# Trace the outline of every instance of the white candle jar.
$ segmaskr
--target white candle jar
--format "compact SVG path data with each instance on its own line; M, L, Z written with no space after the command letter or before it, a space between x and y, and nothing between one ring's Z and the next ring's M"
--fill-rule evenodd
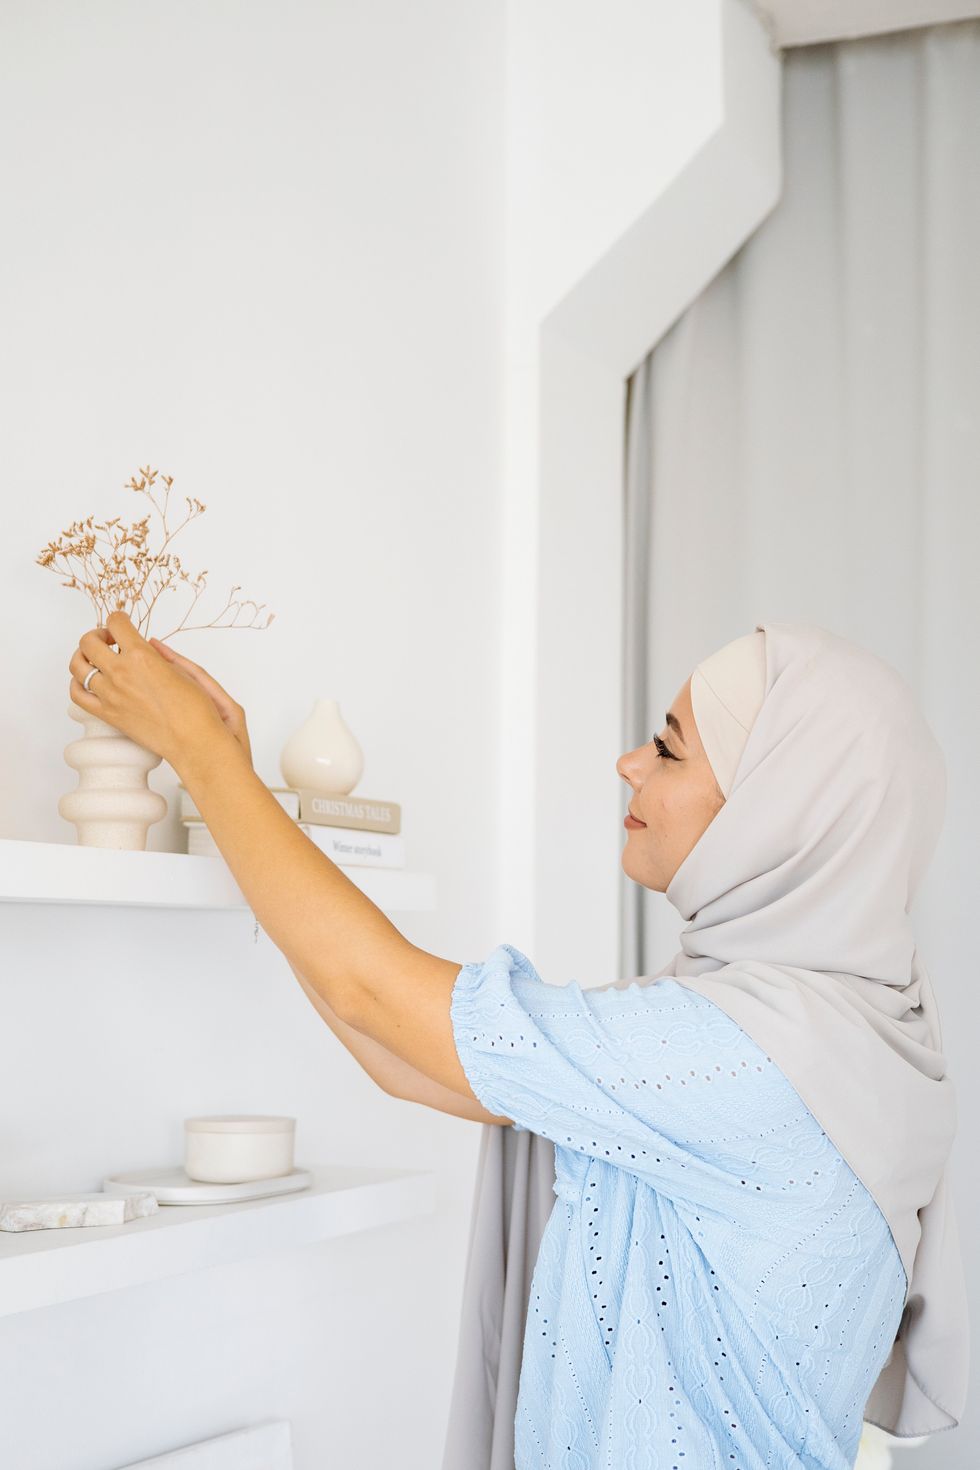
M239 1183L277 1177L291 1173L294 1167L295 1118L269 1115L210 1115L185 1119L185 1172L191 1180L218 1183Z

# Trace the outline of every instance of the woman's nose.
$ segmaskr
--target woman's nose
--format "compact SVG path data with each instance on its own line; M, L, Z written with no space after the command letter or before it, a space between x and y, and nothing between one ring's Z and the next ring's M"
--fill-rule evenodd
M634 782L632 773L635 769L635 760L637 753L636 751L630 751L620 756L616 763L616 769L621 778L633 787Z

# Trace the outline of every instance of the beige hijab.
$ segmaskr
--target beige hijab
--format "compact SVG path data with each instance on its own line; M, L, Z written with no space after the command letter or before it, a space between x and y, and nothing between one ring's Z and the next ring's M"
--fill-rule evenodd
M665 895L686 921L679 951L662 972L717 1003L772 1058L877 1203L891 1230L910 1284L897 1336L865 1409L863 1418L900 1437L925 1435L959 1424L966 1400L970 1348L965 1283L947 1164L957 1124L956 1094L944 1062L939 1012L908 913L941 831L946 797L945 760L909 686L892 666L853 642L812 624L765 622L699 665L691 680L692 705L700 737L727 801L675 873Z

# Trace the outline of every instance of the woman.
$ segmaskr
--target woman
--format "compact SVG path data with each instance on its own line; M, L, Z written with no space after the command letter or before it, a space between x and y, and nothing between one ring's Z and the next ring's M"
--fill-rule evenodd
M408 1067L399 1095L411 1095L411 1077L461 1100L466 1115L536 1133L554 1143L556 1197L532 1277L514 1431L516 1470L812 1466L835 1470L853 1465L864 1415L898 1434L920 1435L956 1425L965 1399L966 1339L961 1260L944 1171L956 1125L933 993L912 938L907 911L939 835L946 792L943 757L906 684L887 663L811 624L765 623L701 663L676 697L662 733L616 766L633 791L624 869L639 882L663 893L687 921L681 949L659 974L588 989L543 983L528 958L507 943L463 966L419 951L300 833L252 771L232 727L241 712L198 666L144 642L124 614L112 614L73 654L71 698L168 758L188 787L257 917L313 992L342 1022Z

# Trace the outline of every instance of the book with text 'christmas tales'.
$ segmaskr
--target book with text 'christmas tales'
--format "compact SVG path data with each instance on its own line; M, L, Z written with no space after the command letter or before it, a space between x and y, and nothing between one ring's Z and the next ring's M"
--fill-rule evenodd
M310 788L266 787L295 821L313 826L331 827L387 834L398 834L401 830L401 807L398 803L349 794L344 795L326 794ZM189 791L182 784L178 784L181 822L201 822L201 815Z

